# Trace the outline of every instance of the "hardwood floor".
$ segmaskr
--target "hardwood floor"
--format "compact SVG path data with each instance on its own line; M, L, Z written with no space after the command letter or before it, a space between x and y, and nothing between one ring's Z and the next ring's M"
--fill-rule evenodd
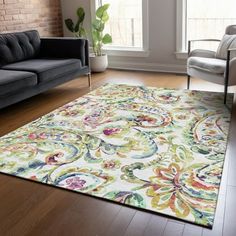
M134 209L80 194L9 176L0 174L0 235L10 235L17 236L29 235L38 236L36 235L95 236L176 236L180 235L187 236L218 236L222 235L227 236L236 235L236 226L235 222L236 214L236 138L236 109L234 104L230 134L219 198L216 213L215 221L213 229L211 230L159 215L137 210ZM5 134L53 110L58 107L83 95L90 91L88 87L87 78L83 77L78 80L75 80L47 92L1 110L0 111L0 136ZM179 88L186 88L186 80L185 76L170 74L108 70L104 73L92 75L92 90L106 83L127 83L136 85L140 84L149 86ZM191 84L191 89L217 91L223 91L223 87L203 81L194 79Z

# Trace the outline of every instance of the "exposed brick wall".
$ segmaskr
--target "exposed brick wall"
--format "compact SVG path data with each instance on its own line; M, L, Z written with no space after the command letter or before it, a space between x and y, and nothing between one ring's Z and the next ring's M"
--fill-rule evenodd
M30 29L37 29L41 36L62 36L62 20L60 0L0 0L0 32L5 32L22 31Z

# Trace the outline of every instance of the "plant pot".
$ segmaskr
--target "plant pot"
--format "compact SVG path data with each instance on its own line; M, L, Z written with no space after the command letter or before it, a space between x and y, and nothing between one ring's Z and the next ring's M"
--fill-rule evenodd
M102 72L106 70L108 66L108 61L107 54L103 54L100 56L96 56L93 54L94 55L90 55L90 63L91 71L94 72Z

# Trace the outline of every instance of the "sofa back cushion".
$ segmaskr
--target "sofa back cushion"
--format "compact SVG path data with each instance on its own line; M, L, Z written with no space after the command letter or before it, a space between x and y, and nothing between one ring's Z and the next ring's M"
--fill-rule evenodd
M39 53L40 47L40 37L38 31L34 30L30 30L32 31L29 31L13 33L0 34L0 67L4 65L36 57Z

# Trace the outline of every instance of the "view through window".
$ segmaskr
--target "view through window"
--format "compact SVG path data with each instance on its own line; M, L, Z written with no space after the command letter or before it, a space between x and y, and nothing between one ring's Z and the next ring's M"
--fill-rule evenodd
M203 39L210 38L221 39L224 34L226 27L231 24L236 24L236 0L187 0L187 20L186 24L187 28L187 40L198 39ZM201 44L201 48L205 48L214 50L219 44L213 43L204 43L204 45Z
M108 46L106 45L107 48L111 47L124 48L134 48L132 49L138 48L138 49L143 47L143 30L142 7L142 0L98 0L96 5L99 6L99 3L105 4L108 3L110 4L109 10L108 10L110 18L105 28L105 33L110 33L114 42Z

